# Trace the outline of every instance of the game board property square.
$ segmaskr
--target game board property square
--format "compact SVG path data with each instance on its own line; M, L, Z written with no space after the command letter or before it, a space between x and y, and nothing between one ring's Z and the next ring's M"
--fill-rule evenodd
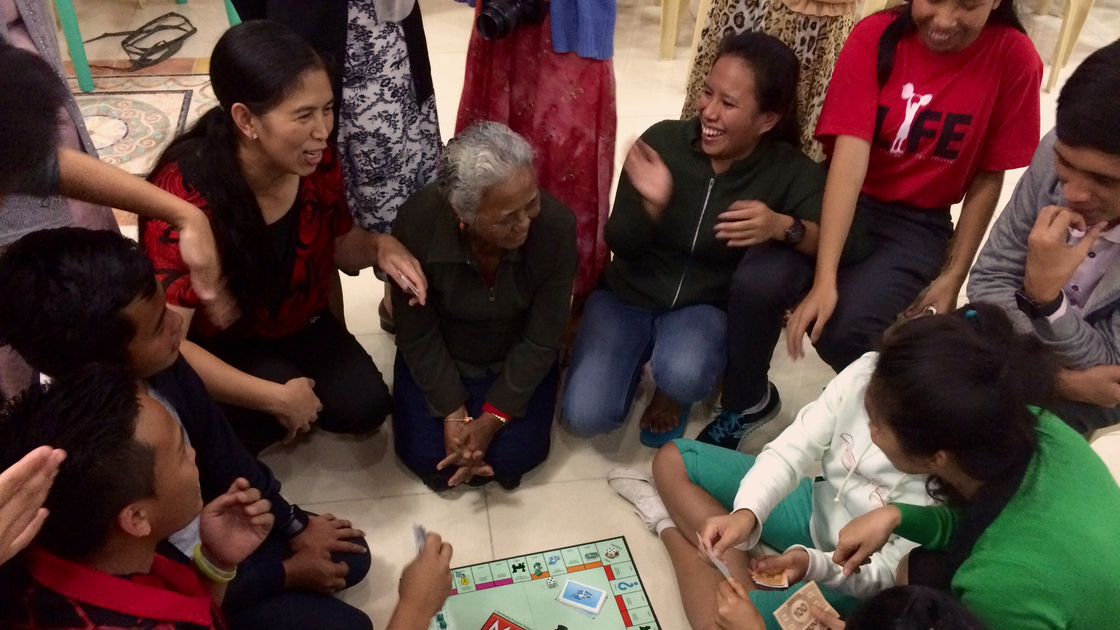
M628 627L627 630L660 630L660 626L655 622L651 622L649 623L644 623Z
M621 596L625 605L626 605L627 609L634 609L642 607L649 607L649 601L643 592L633 592Z
M611 589L614 595L625 595L632 592L643 591L642 585L640 579L636 576L617 579L610 582Z
M628 562L627 562L610 565L611 573L616 579L628 577L632 577L636 574L633 563Z
M577 567L582 568L584 561L577 547L573 547L560 550L567 568L571 570Z

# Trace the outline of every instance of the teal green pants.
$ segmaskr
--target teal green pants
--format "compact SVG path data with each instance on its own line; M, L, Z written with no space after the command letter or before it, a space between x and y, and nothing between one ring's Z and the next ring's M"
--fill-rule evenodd
M688 439L678 439L673 442L681 453L689 479L713 496L730 512L741 481L754 464L756 457L736 451ZM761 542L780 551L796 544L815 549L809 529L812 510L812 480L804 477L795 490L776 506L767 519L761 535ZM781 630L774 616L774 611L805 583L797 583L784 590L754 590L749 593L752 602L762 614L768 630ZM841 615L846 615L858 606L860 600L821 585L822 594Z

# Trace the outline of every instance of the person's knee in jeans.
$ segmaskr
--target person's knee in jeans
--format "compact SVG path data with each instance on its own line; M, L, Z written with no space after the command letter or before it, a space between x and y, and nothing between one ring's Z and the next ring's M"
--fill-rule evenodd
M578 376L578 380L570 380L566 385L562 401L562 423L571 431L580 437L588 437L613 431L622 426L628 413L633 392L629 391L620 394L616 388L602 387L603 381L596 375L585 372L577 375L570 369L568 377Z
M652 363L652 371L653 379L659 389L671 399L681 405L685 406L706 398L714 392L723 375L725 353L694 353L665 357L655 357Z
M713 393L722 379L727 357L727 324L726 313L716 307L705 305L695 305L660 317L657 325L659 329L651 356L652 377L659 390L677 403L685 406L707 397Z

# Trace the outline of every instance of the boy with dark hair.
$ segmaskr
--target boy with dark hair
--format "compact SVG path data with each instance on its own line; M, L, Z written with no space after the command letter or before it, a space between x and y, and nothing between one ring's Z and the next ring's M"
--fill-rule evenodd
M63 378L44 392L32 390L9 406L0 418L0 467L8 467L39 444L50 444L69 453L45 502L50 513L24 562L27 574L15 582L15 600L6 604L0 620L5 627L52 628L114 627L225 628L217 607L239 563L260 545L274 523L268 501L244 479L236 479L226 491L204 507L199 491L199 478L192 449L169 412L143 390L125 369L93 364ZM197 517L201 540L192 551L194 568L174 549L156 551L162 541Z
M277 525L269 537L243 564L239 577L231 583L224 607L233 628L321 628L358 629L371 626L366 614L328 594L361 581L369 569L370 558L361 533L344 520L308 514L285 501L270 470L246 451L190 366L179 355L178 346L185 333L180 316L166 308L151 262L134 242L114 232L60 228L28 234L0 254L0 296L20 296L0 301L0 343L10 343L35 369L54 378L64 377L91 363L105 363L128 368L133 377L145 381L146 391L180 423L197 456L202 496L208 501L222 494L236 478L245 478L271 502ZM171 536L171 542L187 553L198 539L196 522Z
M1091 54L1068 79L1058 99L1056 128L1043 138L1028 169L1019 182L1012 199L994 225L970 275L967 295L972 302L989 302L1003 306L1021 330L1034 332L1057 356L1062 365L1058 381L1059 400L1051 408L1056 415L1083 434L1120 422L1120 317L1120 99L1120 40Z

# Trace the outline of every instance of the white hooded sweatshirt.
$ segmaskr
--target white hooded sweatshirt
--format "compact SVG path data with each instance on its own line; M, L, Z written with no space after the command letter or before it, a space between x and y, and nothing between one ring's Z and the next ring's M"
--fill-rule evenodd
M895 535L857 574L845 577L840 566L832 561L840 529L854 518L892 502L926 505L932 502L926 491L926 477L900 473L871 441L868 416L864 406L864 394L879 354L870 351L846 368L831 381L817 400L803 408L792 425L766 446L742 481L734 502L734 509L751 509L761 526L754 530L744 546L748 548L757 544L770 512L794 490L810 466L819 459L823 464L824 478L816 480L812 487L812 513L809 528L815 549L808 549L810 564L805 580L812 580L863 600L894 585L899 562L916 544Z

